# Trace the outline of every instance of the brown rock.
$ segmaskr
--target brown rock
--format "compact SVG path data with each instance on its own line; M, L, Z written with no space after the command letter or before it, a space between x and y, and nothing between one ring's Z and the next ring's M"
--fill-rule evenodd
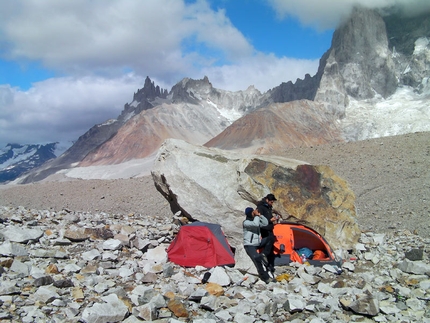
M177 299L173 299L169 301L167 305L170 311L172 311L175 316L178 317L188 317L188 312L185 307L185 306L182 302Z
M68 229L70 230L66 230L64 234L64 238L68 239L71 241L75 242L79 242L87 240L89 238L89 234L85 232L85 229Z
M14 260L10 258L5 260L4 260L0 262L0 266L6 268L10 268L12 265L13 261Z
M71 291L72 296L75 300L77 302L82 302L84 299L84 295L83 290L79 287L73 287Z
M165 296L166 298L171 300L175 298L175 296L174 292L170 291L169 291L164 294L164 298Z
M102 227L104 228L86 228L84 229L84 233L88 235L90 239L95 240L107 240L114 237L114 235L112 231L108 228L106 227Z
M224 290L222 286L218 284L209 282L209 283L206 284L205 288L206 290L209 294L217 296L217 297L222 295L224 294Z
M355 218L355 195L344 180L339 177L327 166L299 165L295 169L283 167L263 160L253 159L244 171L258 183L269 188L274 194L278 200L273 207L283 216L283 220L298 222L310 226L321 234L334 248L354 245L358 240L361 233Z
M94 264L89 264L81 269L80 272L82 274L97 274L99 273L98 268L98 266Z
M54 264L50 264L45 270L46 273L51 274L58 274L59 272L58 267Z

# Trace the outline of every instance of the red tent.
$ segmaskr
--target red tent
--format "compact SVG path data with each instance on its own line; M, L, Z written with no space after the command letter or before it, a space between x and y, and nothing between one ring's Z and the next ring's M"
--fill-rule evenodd
M168 259L176 264L186 267L194 267L199 265L208 268L225 265L230 266L234 266L235 262L233 253L219 224L215 224L202 222L193 222L193 223L182 226L176 236L167 249Z

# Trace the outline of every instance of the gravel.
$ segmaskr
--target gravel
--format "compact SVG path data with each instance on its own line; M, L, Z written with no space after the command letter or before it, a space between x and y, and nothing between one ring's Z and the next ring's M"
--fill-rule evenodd
M362 230L382 233L391 230L407 229L425 238L430 237L430 131L397 136L379 138L356 142L290 149L285 152L285 156L317 165L328 165L341 177L345 179L356 194L357 221ZM167 202L154 186L151 175L137 178L106 180L84 180L74 179L58 181L48 181L22 185L0 185L0 205L12 207L22 206L30 209L59 211L63 209L84 212L106 212L114 214L144 214L170 217L172 213Z

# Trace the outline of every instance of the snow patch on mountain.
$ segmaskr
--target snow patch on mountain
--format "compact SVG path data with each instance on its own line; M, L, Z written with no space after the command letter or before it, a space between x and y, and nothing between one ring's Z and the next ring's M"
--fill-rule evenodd
M430 108L428 103L430 95L430 87L428 83L421 94L414 92L413 88L406 86L399 87L395 93L384 101L380 96L373 99L359 101L350 98L350 103L346 109L345 118L338 121L344 130L345 137L347 141L353 141L411 133L415 132L430 131Z
M32 156L37 152L37 147L31 148L27 145L7 145L6 147L0 150L0 170L4 170L8 168L12 165L30 158Z
M429 45L429 41L427 37L420 37L422 38L418 38L415 42L415 48L413 54L413 55L417 55L427 50L427 46Z
M213 107L225 118L230 122L233 122L243 116L243 114L238 111L233 109L229 109L221 108L216 104L209 99L206 100L206 101L209 105Z

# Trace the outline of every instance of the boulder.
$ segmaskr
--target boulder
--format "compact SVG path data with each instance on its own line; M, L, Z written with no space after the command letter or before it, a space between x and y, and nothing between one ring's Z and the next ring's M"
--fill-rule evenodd
M333 248L350 249L356 244L360 236L360 231L356 221L355 204L355 196L345 181L338 176L327 166L315 166L304 162L276 156L260 155L243 155L230 151L193 145L181 140L167 139L159 150L151 173L156 187L169 202L173 213L180 212L189 219L220 224L230 243L235 247L242 246L242 223L244 219L244 209L249 206L253 207L270 192L274 193L278 200L274 205L274 210L282 215L283 220L297 222L308 225L322 234Z

